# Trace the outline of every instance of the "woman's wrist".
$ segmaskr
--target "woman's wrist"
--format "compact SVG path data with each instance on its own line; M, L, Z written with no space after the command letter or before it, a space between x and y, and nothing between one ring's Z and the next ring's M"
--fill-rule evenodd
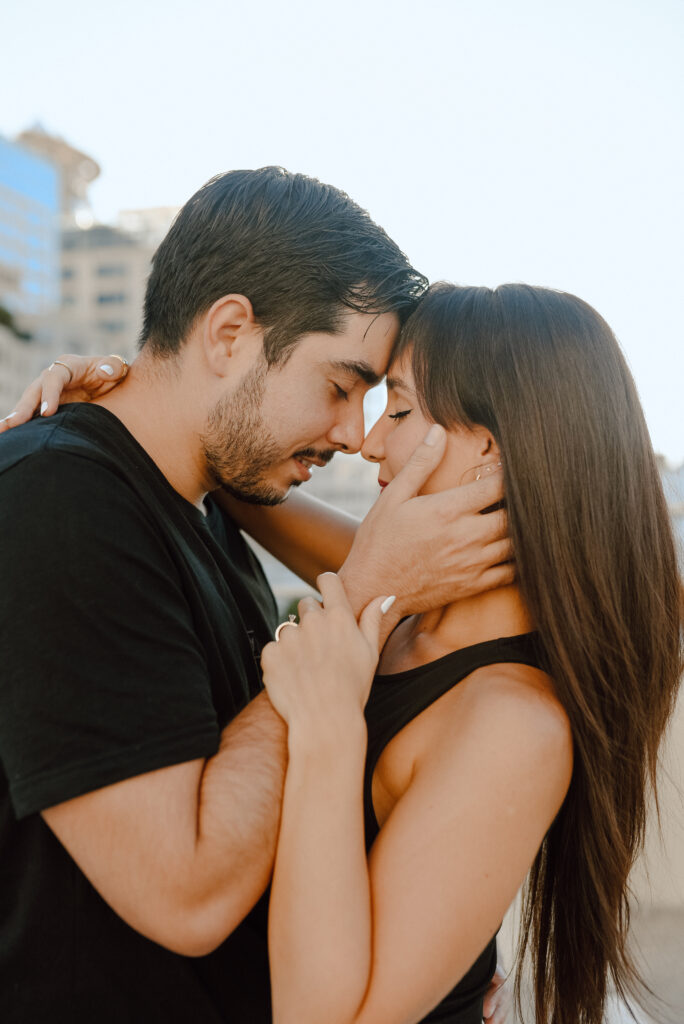
M288 724L288 752L291 763L294 758L303 763L311 761L323 766L326 762L337 764L341 761L365 759L367 740L367 729L362 710L351 707L343 711L339 709L324 716L301 714L293 718Z

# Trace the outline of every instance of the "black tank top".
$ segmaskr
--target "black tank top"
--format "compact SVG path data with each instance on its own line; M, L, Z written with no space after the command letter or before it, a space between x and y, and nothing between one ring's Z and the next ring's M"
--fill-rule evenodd
M368 730L368 748L364 785L364 809L367 850L371 847L379 831L372 803L372 780L375 767L382 752L391 739L406 725L456 684L478 668L494 663L516 663L539 667L543 664L538 634L529 634L492 640L458 650L427 664L393 674L375 675L365 713ZM483 998L495 970L497 959L496 942L493 938L466 974L444 1000L422 1020L424 1024L481 1024Z

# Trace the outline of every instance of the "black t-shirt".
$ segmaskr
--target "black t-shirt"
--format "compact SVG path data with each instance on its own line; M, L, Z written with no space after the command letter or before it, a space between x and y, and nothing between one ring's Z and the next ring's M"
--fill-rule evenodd
M0 1019L4 1022L103 1022L140 1024L270 1020L264 901L213 955L200 959L183 958L140 936L108 907L45 824L38 812L75 796L151 770L217 753L220 731L262 687L257 663L261 648L271 638L276 620L275 603L259 565L234 525L209 498L206 516L177 493L118 419L100 407L73 404L49 420L37 420L0 437Z

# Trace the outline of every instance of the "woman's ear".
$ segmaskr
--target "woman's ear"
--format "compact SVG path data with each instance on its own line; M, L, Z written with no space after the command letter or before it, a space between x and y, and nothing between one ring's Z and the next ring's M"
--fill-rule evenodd
M474 431L478 439L479 450L482 458L487 462L500 460L500 452L499 447L492 433L485 428L481 427L476 427Z

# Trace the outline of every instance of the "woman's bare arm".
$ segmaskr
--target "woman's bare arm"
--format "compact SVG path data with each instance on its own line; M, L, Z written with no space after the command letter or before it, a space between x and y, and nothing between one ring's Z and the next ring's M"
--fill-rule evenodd
M339 663L356 664L352 637L336 609L328 622L325 612L313 612L309 629L285 630L283 649L271 648L265 660L266 684L280 710L290 721L289 760L272 891L269 935L275 1024L407 1024L418 1021L457 984L494 935L566 793L572 766L572 747L567 718L542 686L526 685L520 666L492 666L482 670L476 684L459 693L458 714L446 694L429 741L414 763L410 785L394 806L366 862L363 835L362 784L365 751L364 728L358 689L336 678ZM358 697L356 706L346 696L350 691Z

